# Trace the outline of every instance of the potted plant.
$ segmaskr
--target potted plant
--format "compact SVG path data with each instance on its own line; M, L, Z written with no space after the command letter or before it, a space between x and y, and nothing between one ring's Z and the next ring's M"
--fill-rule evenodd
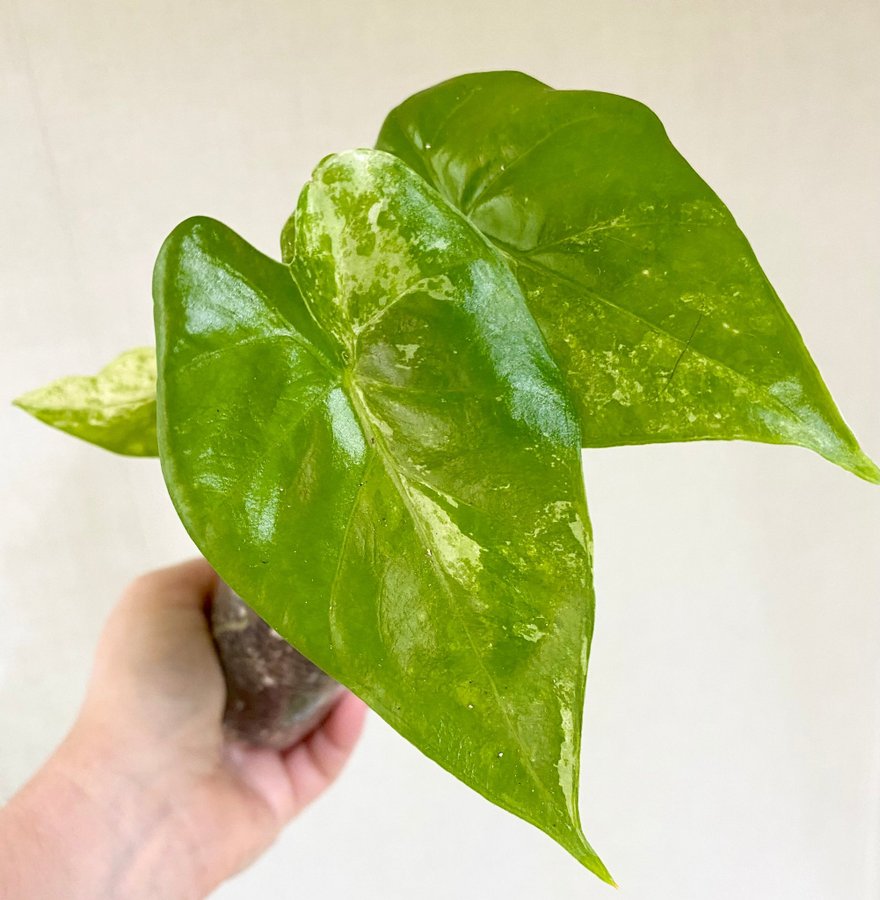
M66 378L19 398L18 405L50 424L119 453L160 457L167 487L184 526L224 581L213 621L230 688L227 721L236 736L283 743L319 718L341 681L426 754L492 801L540 827L603 880L612 878L582 833L578 809L580 727L593 618L591 531L580 467L580 448L705 439L739 439L803 446L870 482L880 483L880 471L862 452L827 391L793 323L727 209L673 147L656 117L637 101L591 91L556 91L518 72L490 72L457 77L413 96L389 113L374 148L336 154L319 162L281 236L281 262L267 258L218 221L191 218L172 231L158 255L154 280L156 347L129 351L90 378Z

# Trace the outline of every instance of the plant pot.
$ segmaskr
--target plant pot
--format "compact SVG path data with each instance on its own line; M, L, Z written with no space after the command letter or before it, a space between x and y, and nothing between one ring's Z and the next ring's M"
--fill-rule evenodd
M227 701L224 716L224 728L231 739L276 749L283 749L298 741L319 725L343 690L342 686L302 655L253 611L228 585L221 581L212 601L210 623L227 686Z

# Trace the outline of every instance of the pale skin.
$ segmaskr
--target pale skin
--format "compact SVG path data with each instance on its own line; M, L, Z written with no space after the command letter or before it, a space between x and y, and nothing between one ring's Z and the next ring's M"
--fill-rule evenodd
M101 634L86 698L72 731L33 779L0 810L0 898L118 900L193 900L207 896L215 887L251 863L270 846L285 825L327 788L343 768L361 731L365 710L361 701L346 692L317 731L282 753L227 742L221 724L226 691L204 612L215 583L215 572L201 559L144 575L128 586Z

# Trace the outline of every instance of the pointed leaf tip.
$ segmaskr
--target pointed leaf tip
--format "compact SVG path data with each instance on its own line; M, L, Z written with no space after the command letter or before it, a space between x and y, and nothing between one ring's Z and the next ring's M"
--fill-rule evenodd
M880 467L870 458L865 454L861 452L860 457L850 470L859 477L868 482L873 484L880 485Z
M93 376L66 376L15 398L12 404L48 425L83 440L122 455L154 457L158 455L156 435L156 370L155 351L148 347L128 351L118 356Z

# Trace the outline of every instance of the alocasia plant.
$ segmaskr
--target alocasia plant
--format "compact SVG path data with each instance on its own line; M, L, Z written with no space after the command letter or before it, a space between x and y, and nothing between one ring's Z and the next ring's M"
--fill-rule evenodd
M591 536L580 472L579 447L707 438L738 438L804 445L872 482L880 478L836 410L797 332L728 211L671 146L655 117L638 103L604 93L554 91L523 75L508 72L462 76L417 95L389 114L376 149L331 155L317 166L282 234L282 264L264 256L219 222L196 217L175 228L159 253L154 280L158 383L150 350L131 351L90 379L64 379L17 401L42 420L120 453L160 456L170 495L188 532L225 581L292 645L359 695L412 743L487 798L539 826L605 881L611 878L580 830L578 804L580 725L593 616Z

